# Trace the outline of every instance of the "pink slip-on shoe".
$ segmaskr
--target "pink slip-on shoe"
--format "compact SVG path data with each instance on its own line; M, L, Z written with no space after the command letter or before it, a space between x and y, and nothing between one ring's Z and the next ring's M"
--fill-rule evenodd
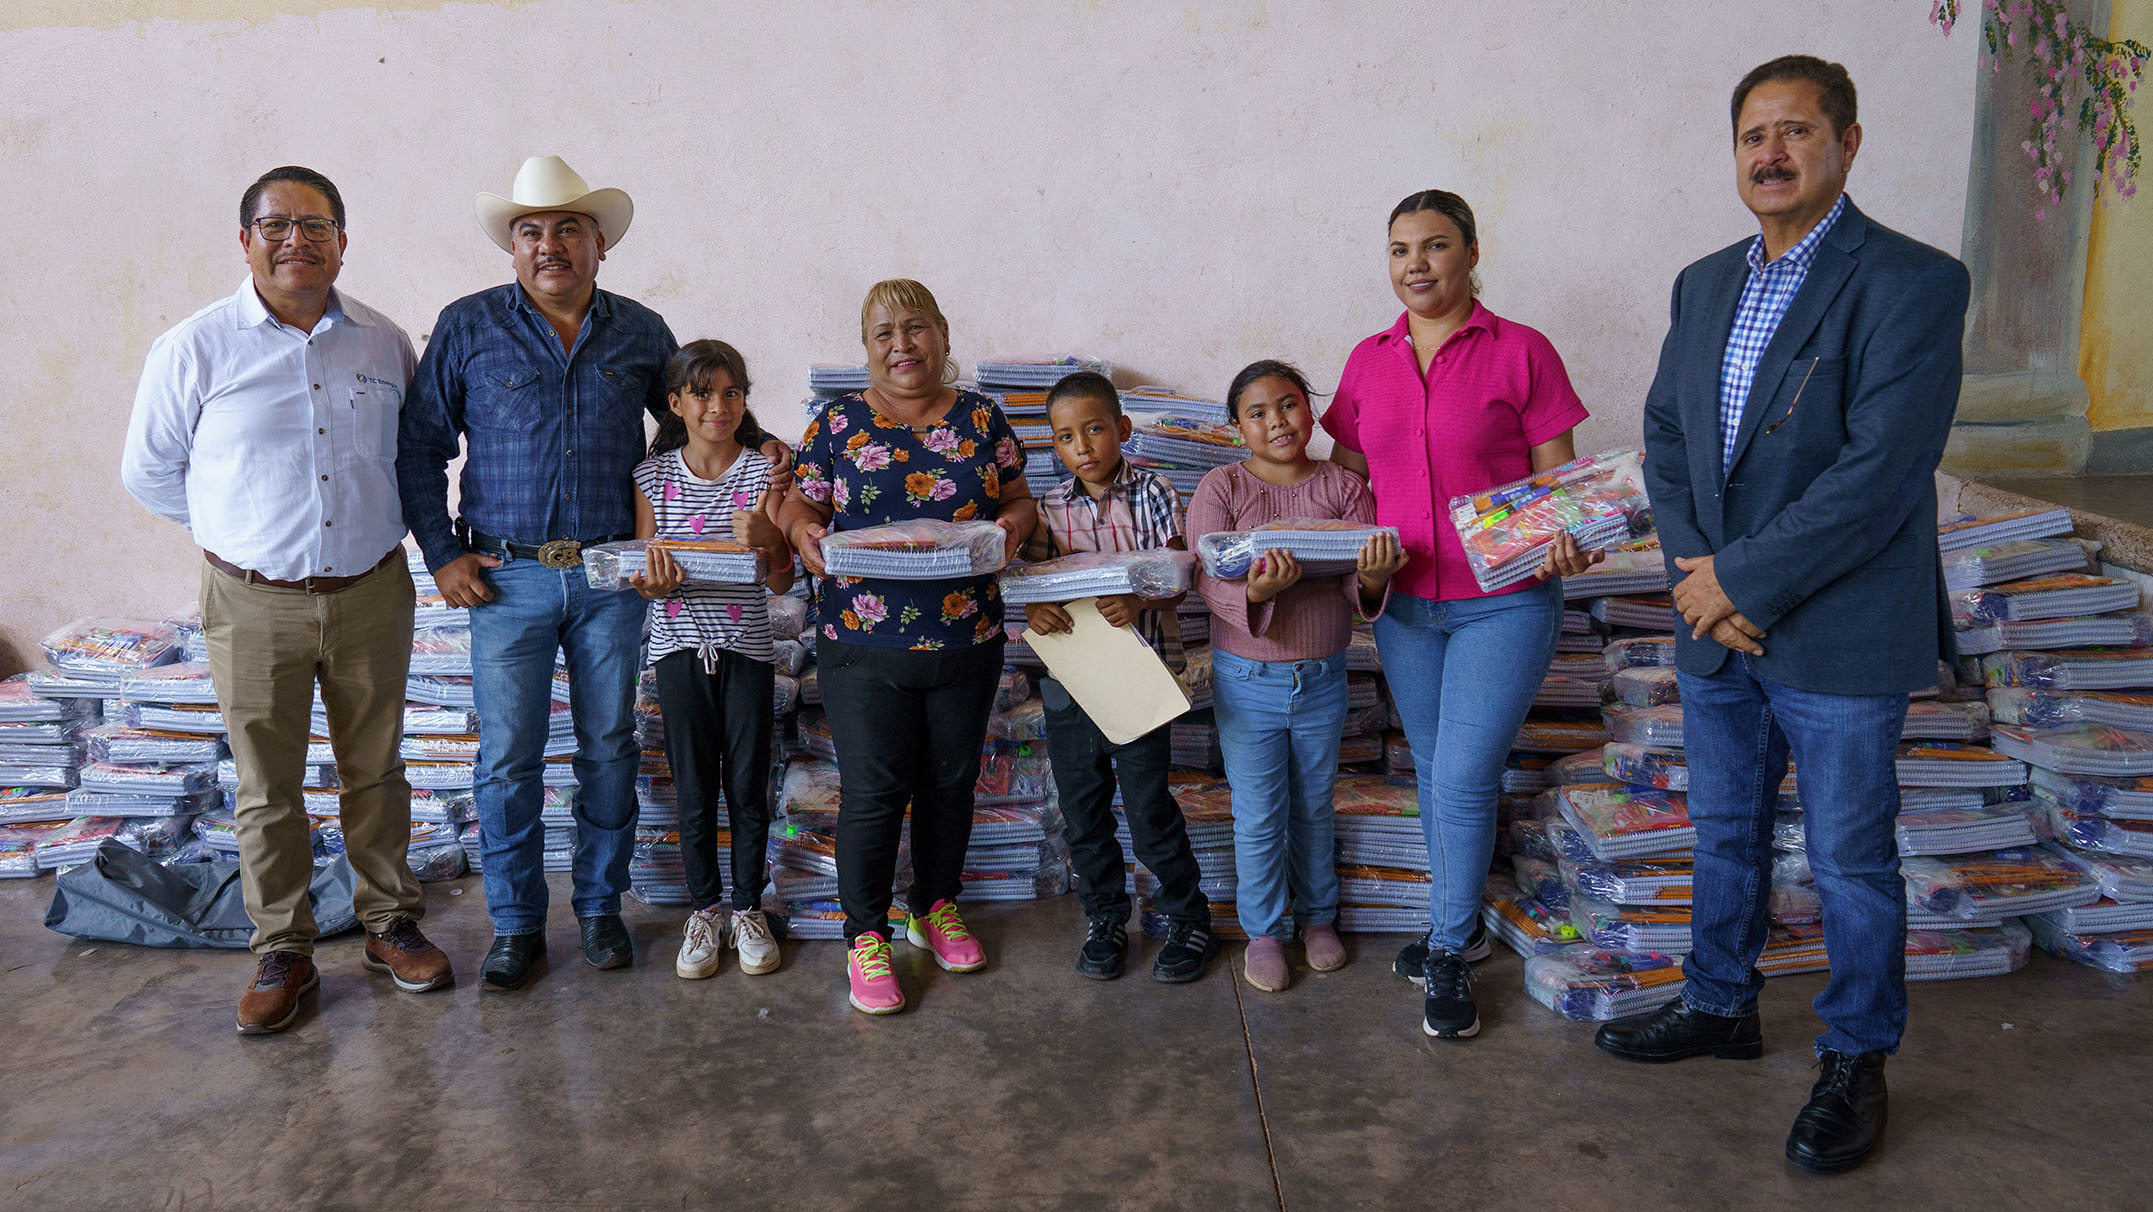
M891 968L892 946L880 933L870 931L857 937L849 947L847 964L850 1004L858 1011L871 1015L892 1014L905 1008L904 994Z
M1244 977L1251 986L1266 992L1280 992L1288 988L1291 978L1283 944L1280 940L1269 938L1257 938L1249 941L1244 958Z
M962 921L953 902L946 899L935 903L927 914L910 916L907 926L907 939L913 946L931 949L939 966L948 971L958 973L973 971L985 966L984 950Z
M1335 926L1328 924L1308 925L1303 932L1304 952L1310 967L1316 971L1327 972L1341 968L1347 961L1347 955Z

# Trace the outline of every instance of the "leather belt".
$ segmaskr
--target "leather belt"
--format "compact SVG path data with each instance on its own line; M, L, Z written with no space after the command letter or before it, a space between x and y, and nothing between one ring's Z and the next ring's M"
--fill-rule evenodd
M204 549L203 554L209 565L248 584L287 589L302 590L310 594L331 594L347 588L403 556L403 548L399 545L390 549L377 563L361 573L344 576L311 577L296 581L278 580L231 563Z
M589 546L634 538L632 534L613 535L587 541L562 538L541 544L518 543L472 530L465 533L466 544L472 550L506 560L534 559L548 569L563 570L580 567L582 548Z

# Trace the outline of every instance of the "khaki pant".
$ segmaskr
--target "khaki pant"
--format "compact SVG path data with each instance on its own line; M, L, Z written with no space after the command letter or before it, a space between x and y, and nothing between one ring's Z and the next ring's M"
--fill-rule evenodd
M256 931L250 945L256 954L281 949L311 955L317 930L308 896L313 870L309 831L302 795L316 679L326 711L341 786L340 821L355 878L355 911L367 931L382 932L400 916L423 914L421 887L406 863L410 832L409 790L400 748L415 602L413 580L399 557L339 592L318 595L246 582L205 564L201 576L200 604L213 681L238 771L236 822L244 900Z

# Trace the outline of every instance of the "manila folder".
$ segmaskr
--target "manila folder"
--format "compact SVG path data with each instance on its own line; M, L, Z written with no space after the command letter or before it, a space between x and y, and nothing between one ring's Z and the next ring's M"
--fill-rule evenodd
M1130 629L1111 626L1099 613L1095 599L1086 598L1064 606L1075 624L1070 632L1045 635L1028 628L1022 636L1072 698L1086 712L1111 744L1127 744L1187 712L1191 706L1180 684L1152 649Z

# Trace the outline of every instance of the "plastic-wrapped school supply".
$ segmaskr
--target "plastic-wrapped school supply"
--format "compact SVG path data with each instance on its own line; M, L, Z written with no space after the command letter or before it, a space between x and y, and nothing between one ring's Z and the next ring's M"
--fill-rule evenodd
M115 682L125 675L179 660L184 642L178 631L167 623L115 618L91 618L74 621L44 637L41 647L55 671Z
M68 802L69 792L63 787L18 786L0 786L0 825L70 819L82 814L71 809Z
M767 607L773 632L779 639L796 639L806 630L809 606L806 600L788 595L775 595L768 601Z
M1627 669L1643 667L1659 667L1672 668L1675 664L1675 637L1670 634L1628 638L1611 642L1603 650L1602 657L1611 676Z
M2033 936L2028 929L2017 922L2008 920L1995 930L1972 931L1962 930L1936 931L1910 929L1907 934L1905 976L1908 981L1959 979L2008 974L2025 965Z
M0 724L58 723L85 719L96 714L95 703L86 699L56 699L37 694L27 675L18 675L0 682Z
M632 579L648 570L648 550L653 543L669 553L682 572L685 586L758 584L763 578L765 561L762 551L736 542L722 540L634 539L588 546L581 550L587 585L596 590L618 592L632 588Z
M2073 572L2087 568L2092 550L2099 545L2064 539L2007 540L2009 541L1959 550L1946 556L1943 563L1944 579L1948 590L1959 591L2057 573Z
M1661 954L1632 954L1581 945L1527 958L1523 967L1527 994L1562 1017L1582 1021L1604 1021L1649 1011L1678 997L1685 982L1680 957Z
M2153 648L2113 649L2089 648L2052 651L2007 651L1984 656L1981 662L1986 684L1991 687L2028 687L2065 690L2105 690L2153 686Z
M926 580L962 577L999 571L1005 564L1007 531L992 521L947 522L934 519L918 519L831 533L820 540L825 566L830 576Z
M1681 751L1633 744L1610 743L1602 750L1603 768L1609 778L1625 783L1674 791L1685 791L1687 787L1686 765Z
M1986 738L1989 732L1990 714L1986 704L1978 701L1917 700L1911 703L1901 731L1902 740L1945 740L1972 742Z
M1609 685L1616 700L1632 708L1673 704L1679 701L1678 670L1671 666L1654 667L1629 667L1614 673Z
M2058 925L2046 915L2027 919L2033 939L2053 954L2079 964L2114 973L2129 975L2153 970L2153 929L2137 929L2099 933L2074 932Z
M2102 816L2075 812L2052 801L2042 800L2046 819L2055 837L2068 845L2106 854L2153 858L2153 822L2120 820Z
M2102 646L2131 646L2143 648L2153 644L2153 616L2145 613L2121 613L2086 617L2044 619L2019 622L2005 620L1989 624L2001 648L2037 650L2062 649Z
M1575 895L1569 910L1574 923L1593 945L1611 950L1632 953L1658 952L1670 954L1686 953L1692 948L1691 911L1687 905L1671 906L1617 905Z
M1939 527L1938 547L1945 556L1966 550L2013 540L2046 538L2068 534L2073 526L2068 508L2053 508L2017 511L1977 518L1963 518Z
M1642 477L1642 454L1634 451L1618 451L1584 457L1547 471L1476 494L1454 497L1449 503L1450 516L1481 589L1490 592L1528 579L1538 571L1548 547L1564 532L1571 534L1581 549L1591 551L1614 545L1649 527L1649 508Z
M1198 537L1196 548L1206 574L1221 580L1245 579L1258 557L1271 550L1288 552L1300 563L1304 579L1341 575L1357 570L1360 549L1379 532L1398 538L1397 528L1371 525L1337 519L1284 518L1250 530L1213 533Z
M2042 848L2071 866L2096 880L2104 898L2127 903L2153 903L2153 859L2095 853L2072 849L2057 842L2044 842Z
M1950 742L1936 741L1899 746L1896 759L1897 779L1901 785L1913 787L2006 787L2026 783L2028 771L2024 762L1984 747Z
M219 737L136 729L114 724L95 729L86 734L88 755L93 761L132 764L173 764L215 762L226 755L225 742Z
M1603 699L1602 689L1604 681L1550 675L1544 679L1532 701L1532 706L1558 708L1570 707L1590 708L1599 706ZM1589 658L1597 662L1597 655Z
M2039 730L2018 725L1999 725L1993 730L1992 743L1996 750L2041 768L2063 774L2117 777L2153 776L2153 734L2130 731L2105 724L2083 723Z
M1955 617L1971 622L2028 621L2095 615L2112 611L2128 611L2139 603L2137 586L2105 577L2072 572L2012 582L1985 588L1965 590L1953 595L1950 603Z
M1692 899L1693 862L1689 857L1668 857L1581 863L1564 860L1560 866L1561 880L1578 895L1588 899L1619 905L1688 905Z
M473 673L470 628L446 626L414 630L409 672L412 676L445 676L470 677Z
M1490 875L1484 887L1480 918L1488 931L1523 956L1542 955L1582 941L1582 936L1566 914L1511 886L1499 876Z
M1510 860L1516 890L1534 898L1549 908L1564 911L1568 910L1572 894L1570 884L1566 882L1563 869L1554 863L1525 854L1512 854Z
M1696 834L1688 815L1685 795L1641 786L1614 787L1582 785L1559 788L1548 793L1563 821L1580 835L1591 857L1602 861L1668 855L1693 847Z
M68 867L88 860L104 840L116 837L129 824L125 819L110 817L79 817L47 835L35 845L36 861L39 869L46 870Z
M1666 563L1656 536L1648 536L1605 551L1602 561L1584 573L1562 579L1565 600L1606 596L1665 592L1669 587Z
M2029 924L2034 921L2044 921L2064 931L2084 934L2107 933L2137 930L2153 930L2153 901L2119 901L2105 897L2091 905L2058 909L2029 919Z
M1171 598L1190 589L1196 558L1187 552L1159 549L1129 552L1084 552L1006 569L999 576L1000 593L1006 604L1061 603L1088 597L1130 594L1149 599Z
M1906 886L1909 908L1961 922L1997 919L2093 903L2102 895L2097 881L2045 847L2027 847L1950 858L1918 857L1902 859L1901 870Z
M207 663L186 662L163 665L131 672L121 678L118 687L120 697L131 701L204 706L214 706L218 700Z
M1603 767L1604 755L1599 749L1564 756L1549 763L1544 771L1548 785L1552 787L1609 783L1608 777Z
M1597 749L1606 744L1610 738L1607 726L1599 720L1553 720L1527 717L1513 740L1513 748L1529 752L1571 754Z
M1683 711L1679 702L1652 706L1609 708L1602 713L1608 733L1612 740L1619 743L1678 749L1684 744Z
M1668 632L1675 624L1676 618L1671 596L1663 594L1633 597L1605 597L1593 599L1589 616L1612 627L1627 627L1658 633Z
M2108 778L2088 776L2073 777L2035 767L2031 772L2030 780L2035 796L2048 799L2076 812L2106 816L2117 819L2153 821L2153 778Z
M2153 694L2093 691L2068 692L2025 688L2000 688L1987 691L1987 705L1995 723L2045 728L2078 723L2105 724L2138 732L2153 732Z
M1893 825L1899 853L1906 856L1951 855L2029 846L2040 840L2028 815L2022 806L2003 804L1977 808L1935 809L1900 813Z

